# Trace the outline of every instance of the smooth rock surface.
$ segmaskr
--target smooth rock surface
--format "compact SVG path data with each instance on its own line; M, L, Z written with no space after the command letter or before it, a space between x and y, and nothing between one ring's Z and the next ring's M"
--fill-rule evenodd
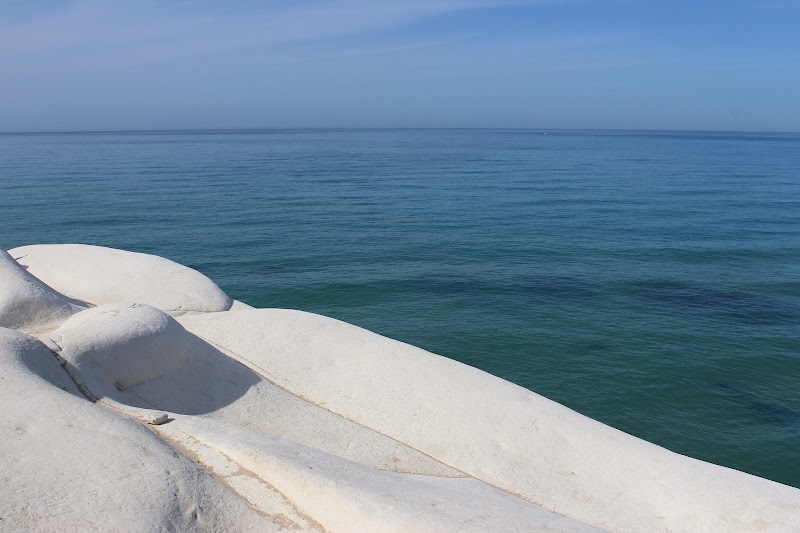
M151 255L103 247L79 244L59 244L55 245L30 245L9 250L9 254L32 274L65 295L98 305L130 301L147 304L173 315L179 315L191 312L208 312L223 311L231 308L232 300L208 278L199 272L164 258Z
M35 331L45 329L61 322L73 314L87 307L84 303L72 300L61 294L32 275L6 252L0 248L0 327L18 329L24 331Z
M389 472L372 468L289 441L234 425L214 423L198 418L177 420L178 427L204 443L215 447L248 470L265 479L331 531L374 531L401 533L412 531L459 531L480 533L490 531L547 531L598 532L602 530L557 515L472 478L454 478Z
M38 338L0 327L0 529L51 531L570 531L800 531L800 490L679 455L596 422L529 391L478 370L336 320L298 311L253 308L230 300L203 275L160 258L82 245L25 246L12 252L38 269L66 295L82 295L96 307L87 309L37 279L7 255L0 257L0 318L19 330L35 332Z
M255 308L238 300L234 300L229 310L229 311L233 311L246 310L253 309Z
M406 444L465 473L567 517L613 531L782 531L800 528L800 490L680 455L599 423L525 389L468 366L336 320L298 311L271 309L212 315L199 315L178 319L188 330L216 344L290 392Z
M0 328L0 518L0 531L126 531L135 532L170 531L280 531L278 522L258 513L202 469L134 420L94 404L84 398L45 346L33 338L9 329Z
M49 344L56 344L60 349L60 354L79 371L88 372L87 365L94 365L111 378L110 384L119 390L124 390L142 382L158 377L173 371L187 358L195 337L189 334L170 316L159 310L144 304L132 303L117 303L94 307L72 316L57 329L46 336L50 338Z
M190 333L165 313L143 304L109 304L78 313L46 337L83 393L107 408L155 426L151 428L178 449L186 449L201 464L219 462L206 457L219 452L235 465L228 474L217 475L244 499L269 516L286 516L297 527L318 526L330 531L360 530L398 532L413 530L446 531L455 528L466 531L519 530L534 526L540 531L596 531L592 527L565 518L467 476L377 432L311 404L274 386L256 373ZM264 497L264 483L289 499L292 507L279 499ZM254 494L253 483L261 494Z
M235 423L296 441L377 468L397 471L456 477L462 474L396 441L303 400L276 386L258 374L187 331L171 317L160 311L142 304L110 304L79 313L63 324L59 329L42 336L65 361L74 377L93 398L110 400L123 406L167 411L174 414L203 415Z

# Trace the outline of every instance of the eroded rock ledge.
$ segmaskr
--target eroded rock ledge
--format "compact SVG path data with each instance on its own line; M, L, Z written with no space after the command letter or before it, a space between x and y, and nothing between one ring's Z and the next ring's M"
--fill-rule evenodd
M156 256L85 245L32 245L0 254L0 528L52 531L199 531L664 531L800 531L800 490L674 453L601 424L527 390L476 369L333 319L298 311L254 308L232 300L211 281L196 271Z

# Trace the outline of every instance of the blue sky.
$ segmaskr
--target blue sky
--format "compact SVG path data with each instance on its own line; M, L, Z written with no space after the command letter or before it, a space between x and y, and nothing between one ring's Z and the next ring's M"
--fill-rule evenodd
M591 0L394 0L159 1L155 0L0 0L0 131L271 127L482 127L678 129L800 131L800 0L727 1Z

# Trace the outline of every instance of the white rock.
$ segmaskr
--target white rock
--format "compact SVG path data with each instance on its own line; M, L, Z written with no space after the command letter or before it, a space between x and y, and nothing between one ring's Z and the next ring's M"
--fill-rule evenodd
M142 304L111 304L90 309L74 316L58 329L43 337L67 363L74 376L92 397L111 400L121 405L189 415L204 415L239 424L293 440L377 468L442 476L458 476L462 474L396 441L312 404L274 385L253 371L187 331L171 317L156 309Z
M232 305L229 310L232 311L247 310L251 310L255 308L247 304L237 300L234 300Z
M774 531L800 530L800 490L733 470L681 456L601 424L527 390L473 368L333 319L298 311L282 310L258 310L184 317L179 320L189 330L237 355L241 360L286 390L419 450L444 463L559 514L612 531Z
M76 244L57 244L53 245L31 245L13 249L8 252L32 274L65 295L98 305L128 301L147 304L173 315L179 315L190 312L213 312L229 310L233 301L215 284L201 273L163 258L151 255L95 246Z
M358 531L590 531L595 526L610 531L800 531L800 490L675 454L587 418L531 392L470 367L338 321L298 311L253 309L229 299L206 277L162 258L82 245L25 246L11 251L30 272L0 252L0 324L37 332L42 341L0 327L0 529L53 531L122 530L131 531L275 531L279 529ZM101 306L83 310L56 290ZM30 275L41 275L52 288Z
M472 478L453 478L397 473L378 470L285 440L238 426L194 418L179 418L176 422L180 430L221 451L228 457L273 486L329 531L345 533L359 531L393 533L447 531L472 532L513 531L592 532L601 530L560 516Z
M447 531L526 530L589 531L594 528L564 518L457 472L395 441L310 404L279 389L239 363L184 330L174 319L154 308L141 304L110 304L78 313L48 336L83 390L106 406L157 427L169 421L169 430L160 433L167 441L187 448L187 443L176 429L219 451L290 498L295 506L331 531L367 530L372 531ZM354 459L350 460L275 436L270 431L293 436ZM140 414L139 407L181 411L195 416ZM242 424L210 422L196 416L201 413ZM382 469L399 469L433 475L425 476L387 472ZM253 502L249 487L240 485L244 497ZM288 408L289 417L275 416ZM307 405L302 413L297 404ZM269 398L279 400L272 406Z
M166 414L162 414L162 415L152 418L148 421L149 424L154 425L161 425L169 421L169 416Z
M0 531L72 532L99 531L151 532L156 531L280 531L279 523L258 513L205 471L173 449L141 424L86 400L77 389L49 351L37 340L12 330L0 328L0 494Z
M74 315L61 325L49 338L61 348L59 354L81 372L91 373L87 365L96 366L106 374L116 389L124 390L144 381L172 372L187 358L195 338L170 316L159 310L144 304L128 303L116 303L91 308ZM106 386L102 393L107 394L110 389Z
M24 330L29 332L47 329L64 321L71 315L87 307L83 303L69 299L35 277L11 257L7 252L0 250L0 327Z

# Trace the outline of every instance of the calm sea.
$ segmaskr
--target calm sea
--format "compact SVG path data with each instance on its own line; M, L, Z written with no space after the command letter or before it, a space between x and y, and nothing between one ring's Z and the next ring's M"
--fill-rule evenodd
M800 487L800 134L591 131L447 130L269 130L257 131L0 134L0 248L36 243L85 242L160 255L201 270L232 296L254 306L297 308L335 317L486 370L615 427L678 452Z

